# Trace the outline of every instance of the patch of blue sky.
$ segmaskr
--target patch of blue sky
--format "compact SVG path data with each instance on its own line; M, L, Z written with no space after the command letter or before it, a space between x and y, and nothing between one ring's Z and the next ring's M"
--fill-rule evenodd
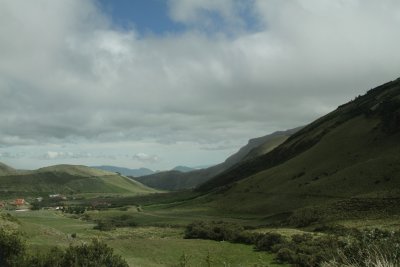
M216 11L212 11L202 10L201 14L202 20L196 24L187 24L174 21L169 16L169 5L167 0L97 0L102 11L106 14L111 17L113 24L120 29L127 30L134 29L140 35L146 35L151 34L155 35L178 34L192 29L199 30L207 34L222 33L229 36L239 32L255 32L261 29L260 24L250 1L245 4L238 2L237 14L240 24L233 24Z
M168 14L168 2L165 0L97 0L102 11L106 14L111 17L114 25L119 28L125 30L135 29L139 34L144 35L151 34L162 35L168 33L179 33L185 31L186 27L183 24L172 21Z

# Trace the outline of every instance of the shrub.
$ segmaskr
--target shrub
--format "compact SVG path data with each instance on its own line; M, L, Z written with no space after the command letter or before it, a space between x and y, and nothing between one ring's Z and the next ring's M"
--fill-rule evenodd
M73 266L98 267L128 267L128 263L119 256L114 254L114 250L98 240L94 240L89 244L83 244L79 246L71 246L65 251L55 247L53 248L47 253L31 255L27 254L25 245L18 233L9 233L0 228L0 267L69 267Z
M257 249L261 251L272 251L273 246L276 245L281 244L284 242L284 238L280 234L276 233L267 233L258 238L258 239L255 244L256 249Z
M104 243L99 242L98 240L94 239L91 244L85 244L78 246L70 246L66 251L63 259L62 266L75 266L96 267L100 266L115 267L129 267L125 260L124 260L119 256L114 254L113 249L109 247Z
M293 225L297 227L306 227L310 225L319 221L321 217L320 213L316 209L310 208L305 208L303 209L297 210L289 217L288 221L290 225Z
M296 260L296 253L290 249L285 247L282 248L278 250L276 257L276 260L281 263L288 262L295 262Z
M65 254L66 253L62 250L56 247L53 247L48 253L42 254L31 255L27 255L23 261L19 266L28 267L64 267L63 262L63 258Z
M214 221L210 222L198 221L199 222L194 222L190 224L186 227L185 234L185 238L192 239L198 238L201 239L207 239L221 241L225 240L226 241L230 241L234 242L238 238L239 234L243 232L244 228L238 224L219 221L218 222Z
M261 238L262 234L249 232L248 231L245 231L238 233L237 236L234 241L235 242L237 243L248 244L252 245L256 243L257 240Z
M115 225L113 224L109 221L105 221L101 220L102 221L98 221L96 226L95 226L92 228L98 230L103 231L110 231L116 229Z
M0 228L0 266L8 267L9 266L15 266L19 264L17 263L25 253L25 244L18 233L10 233Z

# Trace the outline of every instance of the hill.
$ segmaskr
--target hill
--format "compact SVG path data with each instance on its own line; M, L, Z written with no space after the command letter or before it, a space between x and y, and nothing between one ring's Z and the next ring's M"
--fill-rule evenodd
M7 165L0 162L0 176L4 175L8 175L16 173L17 171L11 167Z
M76 194L93 193L124 194L138 194L154 192L154 190L128 178L113 173L84 166L70 165L57 165L55 166L41 168L37 170L9 173L5 173L0 176L0 192L16 195L30 195L40 193L51 193Z
M102 166L93 166L92 168L103 170L115 173L119 173L125 176L130 176L137 177L154 174L154 171L151 170L147 168L132 169L128 168L113 166L104 165Z
M360 96L325 116L315 121L293 135L273 150L266 154L240 163L203 184L197 190L201 192L211 192L209 205L229 211L263 214L269 216L280 213L290 212L296 209L315 206L334 205L350 199L373 199L372 204L385 199L396 199L400 198L400 129L400 80L398 79L368 91L364 96Z
M148 176L136 177L134 179L150 187L165 190L178 190L194 188L233 166L244 159L249 159L261 155L270 151L288 138L292 134L301 128L296 128L285 131L274 132L274 133L261 137L249 140L248 144L242 147L239 151L228 158L223 163L207 168L184 173L174 170L156 173Z

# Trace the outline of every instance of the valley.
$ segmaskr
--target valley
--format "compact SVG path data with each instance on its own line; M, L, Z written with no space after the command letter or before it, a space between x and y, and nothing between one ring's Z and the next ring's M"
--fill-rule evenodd
M400 165L400 80L397 79L369 91L306 126L276 133L252 140L223 163L204 169L181 172L177 170L138 177L126 177L119 173L75 165L58 165L31 171L20 171L4 164L0 164L0 226L8 232L20 232L25 239L28 253L48 253L55 246L65 249L87 243L94 238L108 245L131 266L291 266L341 266L352 253L368 253L367 243L381 249L383 240L394 249L400 240ZM398 255L390 249L390 260L398 262ZM361 259L356 259L358 266L363 264Z

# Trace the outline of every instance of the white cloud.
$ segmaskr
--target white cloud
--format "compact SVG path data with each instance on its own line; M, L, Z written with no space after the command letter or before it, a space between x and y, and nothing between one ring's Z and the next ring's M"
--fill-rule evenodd
M181 34L162 36L139 36L133 31L118 31L111 26L110 19L97 9L94 1L66 0L54 1L50 0L24 1L5 0L0 2L0 120L2 126L0 145L5 147L22 146L28 147L35 143L45 146L61 143L120 142L152 142L167 145L185 142L187 148L181 147L180 151L195 160L192 148L197 144L207 148L232 146L232 150L245 143L245 139L306 123L370 88L399 76L400 62L399 46L400 42L400 2L395 0L379 1L368 0L358 1L337 0L249 1L253 12L262 27L256 32L246 32L243 27L246 18L240 15L241 1L186 1L170 0L172 18L188 25L188 30ZM226 26L213 28L218 34L207 35L202 29L215 26L212 14L217 14ZM168 158L168 151L158 152L154 150L148 155L159 155L163 160ZM233 36L220 31L232 31L235 27L240 28ZM121 152L132 154L121 147Z
M82 152L74 152L56 151L47 151L47 152L37 157L38 159L51 160L57 160L76 159L81 159L90 158L94 157L90 154L92 153Z

